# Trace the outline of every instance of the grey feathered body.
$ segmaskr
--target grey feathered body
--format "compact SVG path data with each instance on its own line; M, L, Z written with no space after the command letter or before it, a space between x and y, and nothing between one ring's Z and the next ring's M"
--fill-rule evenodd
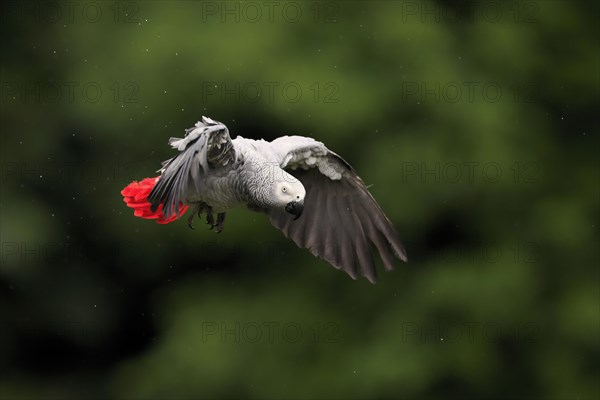
M243 205L267 214L272 224L297 244L339 269L343 269L353 278L362 275L372 282L377 278L373 255L375 251L379 254L386 270L393 269L394 257L406 261L406 254L397 232L354 169L338 155L314 139L300 136L283 136L270 142L239 137L232 140L226 126L205 116L194 127L187 130L184 138L171 138L168 143L180 153L164 162L160 177L149 196L153 211L162 203L165 216L177 215L180 204L206 206L219 213ZM305 196L302 200L305 213L297 221L275 202L275 183L291 179L301 183Z
M215 212L220 213L236 207L247 205L254 206L269 195L267 182L281 170L275 155L270 149L269 143L263 140L255 140L238 137L231 141L236 157L232 165L199 176L199 184L195 186L191 175L186 198L187 203L203 202L209 205Z
M195 185L189 185L185 201L186 203L191 204L202 202L210 205L214 211L220 213L247 203L247 199L244 195L244 186L242 183L243 179L239 174L244 172L237 168L226 172L217 176L211 175L204 175L200 181L200 190L196 190Z

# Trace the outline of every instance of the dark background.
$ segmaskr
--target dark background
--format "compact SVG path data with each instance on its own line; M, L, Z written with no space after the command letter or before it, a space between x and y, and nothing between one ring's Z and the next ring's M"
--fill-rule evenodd
M1 46L1 265L0 394L2 398L208 398L221 397L276 398L599 398L598 151L598 3L566 1L474 2L203 2L178 1L88 2L67 3L22 2L2 3ZM173 156L166 139L181 135L203 115L224 122L234 136L271 139L287 133L314 137L346 158L356 168L402 236L410 261L387 274L380 269L378 285L355 281L287 241L263 216L242 209L229 212L225 231L218 236L199 223L193 232L183 220L164 226L134 217L118 192L132 180L155 176L162 160Z

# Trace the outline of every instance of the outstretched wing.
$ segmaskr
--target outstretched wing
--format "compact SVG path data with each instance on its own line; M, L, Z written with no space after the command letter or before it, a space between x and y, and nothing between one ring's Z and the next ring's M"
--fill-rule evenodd
M206 117L202 117L202 121L197 122L195 127L187 129L185 138L169 138L169 145L180 152L175 157L163 162L163 167L159 170L161 174L157 183L149 195L149 199L153 212L162 202L165 216L170 216L179 212L179 204L184 202L191 182L198 192L200 185L200 174L207 173L211 168L223 167L234 164L236 156L227 127L221 123Z
M325 260L337 268L345 271L355 280L360 273L374 284L376 280L376 270L373 258L373 250L377 249L386 270L393 270L394 256L406 262L406 252L394 227L351 166L339 156L326 148L323 144L312 139L296 136L277 138L271 143L273 150L281 161L280 166L301 181L305 188L304 212L298 220L294 221L293 216L280 210L267 210L271 223L300 247L308 249L312 254Z

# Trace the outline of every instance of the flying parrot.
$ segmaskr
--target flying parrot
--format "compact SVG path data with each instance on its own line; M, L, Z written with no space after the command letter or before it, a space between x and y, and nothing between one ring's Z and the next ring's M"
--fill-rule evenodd
M397 232L354 169L343 159L320 142L308 137L296 136L283 136L271 141L247 139L239 136L232 140L226 125L206 117L187 130L184 138L170 138L169 143L178 153L172 158L163 162L159 177L134 181L121 191L127 205L135 210L134 215L142 218L153 219L162 224L171 222L179 218L191 207L192 211L187 223L191 228L194 216L206 213L206 222L219 233L223 230L227 210L243 205L251 210L265 213L272 224L300 247L307 249L314 255L343 270L355 280L361 274L374 284L376 280L376 270L372 252L377 251L382 260L385 270L393 270L395 257L407 262L406 253Z

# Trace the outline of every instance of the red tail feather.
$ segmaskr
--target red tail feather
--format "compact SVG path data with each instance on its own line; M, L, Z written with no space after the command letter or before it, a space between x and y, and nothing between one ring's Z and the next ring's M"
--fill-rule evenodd
M151 205L148 201L148 196L160 177L155 177L153 178L146 178L139 182L134 181L124 188L121 192L128 207L134 209L134 216L140 217L146 219L157 219L156 223L163 224L167 224L179 218L176 213L170 216L165 216L163 213L163 204L161 203L154 213L150 210ZM183 215L188 210L189 206L180 203L179 208L179 216Z

